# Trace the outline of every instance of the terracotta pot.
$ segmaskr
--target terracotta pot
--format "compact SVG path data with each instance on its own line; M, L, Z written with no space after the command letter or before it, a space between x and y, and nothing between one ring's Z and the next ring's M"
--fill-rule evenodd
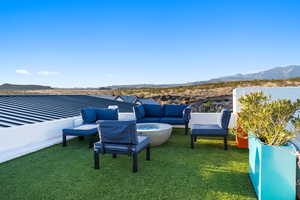
M241 137L237 135L236 138L237 147L242 148L248 148L248 139L246 138ZM243 136L247 137L248 134L244 132L240 126L238 126L237 131L239 133Z

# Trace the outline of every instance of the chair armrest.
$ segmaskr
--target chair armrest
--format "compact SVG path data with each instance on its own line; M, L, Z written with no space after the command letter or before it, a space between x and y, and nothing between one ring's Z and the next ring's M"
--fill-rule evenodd
M192 111L190 106L188 106L188 107L184 109L183 114L183 118L185 122L189 122L191 118L191 111Z

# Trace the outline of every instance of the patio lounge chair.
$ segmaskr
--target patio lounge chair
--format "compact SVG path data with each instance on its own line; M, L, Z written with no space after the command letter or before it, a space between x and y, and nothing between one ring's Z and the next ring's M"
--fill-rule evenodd
M101 140L94 144L94 169L100 169L100 163L99 154L112 154L115 159L118 154L125 154L133 157L133 172L138 172L138 153L142 151L143 149L147 149L146 155L146 159L150 161L150 141L148 137L144 136L138 136L136 129L136 120L131 120L129 121L99 121L99 128L100 136Z
M228 128L231 115L231 111L227 110L228 109L224 109L220 112L222 112L221 118L219 124L205 124L207 125L199 124L192 124L191 129L191 146L192 150L194 147L194 143L197 139L198 136L215 137L223 137L224 139L224 149L227 150L227 144Z
M83 121L82 125L78 126L79 127L63 129L63 135L62 133L63 142L63 146L66 146L66 137L69 136L78 136L80 140L87 136L90 136L91 139L89 143L89 145L90 149L93 145L94 141L92 136L97 136L98 132L98 126L96 122L98 120L118 120L118 111L117 109L97 108L86 108L82 109L81 114Z

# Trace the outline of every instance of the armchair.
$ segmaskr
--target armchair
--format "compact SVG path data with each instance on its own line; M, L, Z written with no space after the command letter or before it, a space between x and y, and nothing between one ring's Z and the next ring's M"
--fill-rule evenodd
M136 129L136 124L135 120L125 121L117 121L109 120L107 121L99 121L97 122L99 125L100 141L94 144L94 168L99 170L100 166L100 154L112 154L115 159L118 154L125 154L131 156L133 159L133 169L132 167L133 172L138 172L138 155L143 149L147 149L146 155L146 159L150 161L150 141L148 137L142 136L138 136Z

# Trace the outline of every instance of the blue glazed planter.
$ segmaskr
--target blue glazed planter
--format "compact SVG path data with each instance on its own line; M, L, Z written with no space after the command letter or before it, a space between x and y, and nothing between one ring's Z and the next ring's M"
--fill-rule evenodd
M266 145L257 138L252 134L249 134L249 175L254 188L256 193L259 200L295 200L296 196L296 160L295 149L291 146L274 146Z

